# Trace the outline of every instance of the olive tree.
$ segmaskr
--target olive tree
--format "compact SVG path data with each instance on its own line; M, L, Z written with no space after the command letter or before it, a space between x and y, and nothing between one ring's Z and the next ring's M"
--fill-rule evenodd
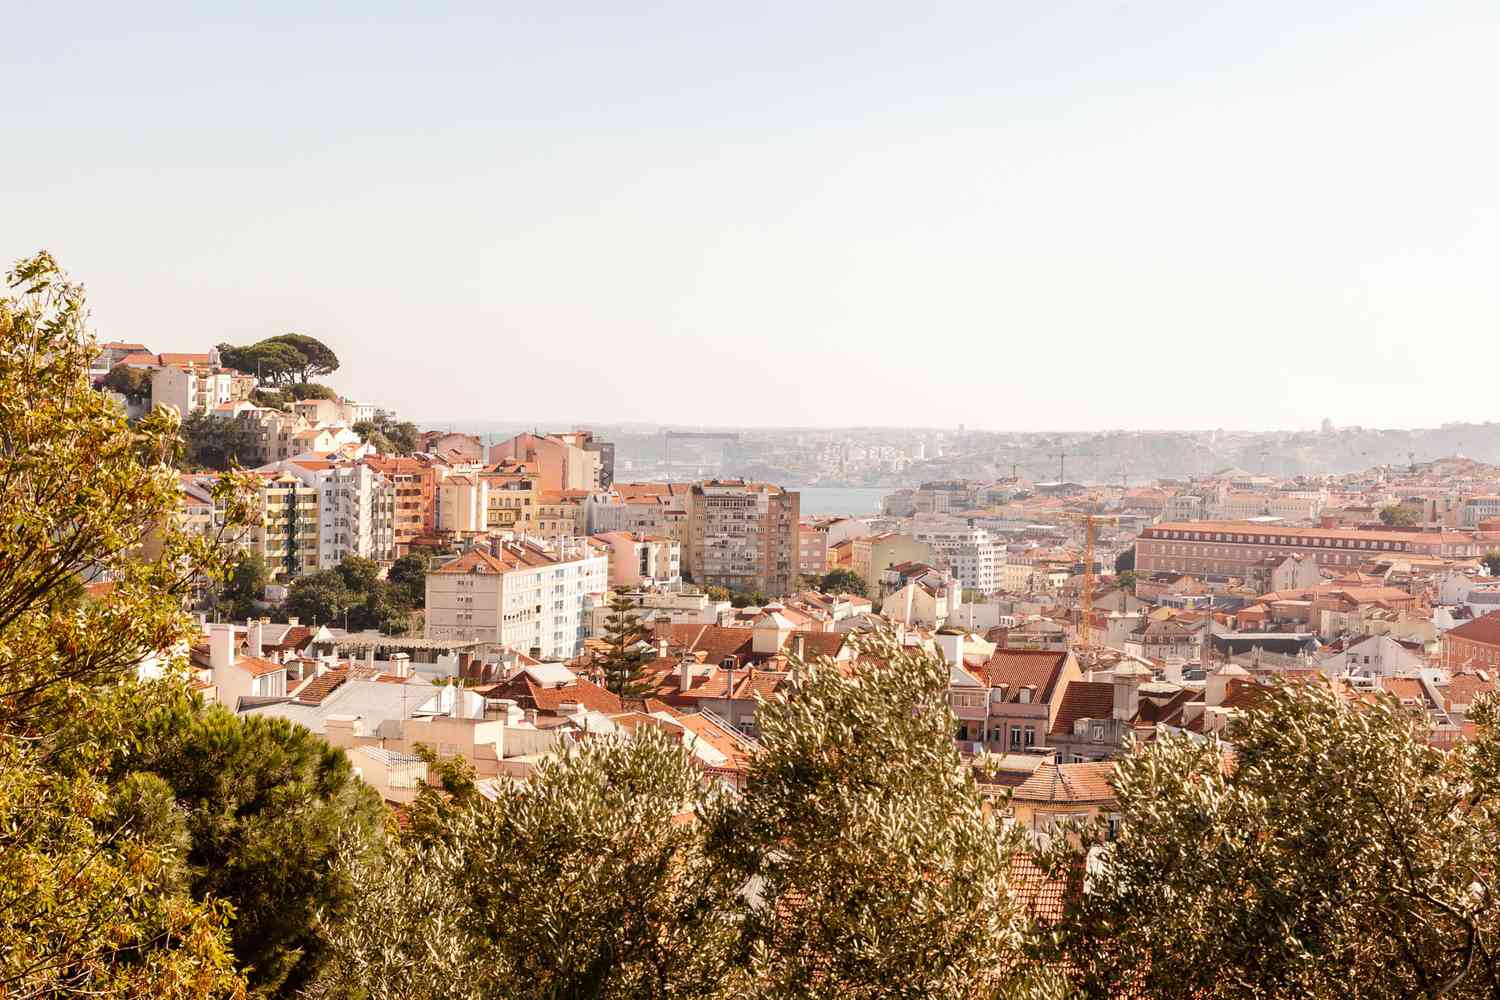
M755 715L764 752L755 758L744 798L724 803L711 815L710 852L756 891L746 925L747 948L760 997L970 997L1039 995L1047 985L1025 958L1027 919L1007 884L1010 855L1018 846L1019 831L1004 832L982 807L971 769L963 767L954 744L955 720L946 702L949 671L939 656L905 646L888 631L861 638L857 669L825 658L796 665L781 693L758 704Z
M1476 741L1451 753L1428 745L1428 724L1389 698L1349 701L1323 685L1292 685L1275 690L1229 730L1234 749L1214 737L1160 736L1122 758L1115 781L1121 824L1112 843L1101 835L1057 844L1053 865L1088 868L1087 887L1062 931L1057 959L1073 966L1087 995L1158 997L1492 997L1500 993L1500 914L1494 890L1500 859L1495 713L1485 706L1474 713L1481 730Z

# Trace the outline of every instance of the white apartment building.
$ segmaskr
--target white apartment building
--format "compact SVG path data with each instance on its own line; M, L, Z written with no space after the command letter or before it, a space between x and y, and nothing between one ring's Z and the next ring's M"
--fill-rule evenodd
M917 541L929 544L937 555L940 568L945 569L955 578L963 589L972 589L986 596L1003 588L1003 578L1000 568L1006 563L1006 552L1004 546L993 541L985 529L967 526L922 525L919 520L912 528L912 535Z
M242 387L247 377L229 370L189 365L168 365L156 369L152 374L151 391L152 404L173 407L183 417L210 412L218 407L248 396Z
M395 488L389 480L366 464L322 459L288 459L268 467L287 471L318 491L319 531L318 569L335 568L346 556L355 555L379 561L390 561L394 551Z
M608 591L609 560L580 539L563 539L560 549L550 551L531 541L496 543L488 549L477 547L429 571L426 580L426 636L430 639L464 639L495 643L548 660L565 660L578 655L586 636L585 595L602 595Z
M442 479L437 490L437 502L435 512L435 525L438 531L465 534L481 533L487 530L487 515L489 503L489 481L483 477L463 475L451 475Z

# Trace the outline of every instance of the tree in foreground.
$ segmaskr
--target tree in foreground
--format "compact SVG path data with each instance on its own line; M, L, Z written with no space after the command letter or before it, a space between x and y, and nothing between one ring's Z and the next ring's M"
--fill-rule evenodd
M1007 886L1010 853L1018 847L1019 831L1004 832L985 813L970 769L962 766L952 739L957 724L946 702L949 672L939 657L902 646L890 633L862 638L858 672L826 659L794 666L789 693L760 703L755 714L764 751L754 762L743 799L722 804L710 817L710 854L759 892L746 926L751 968L761 997L1017 997L1047 995L1046 983L1024 963L1026 918Z
M1216 740L1164 735L1121 759L1115 785L1122 822L1118 838L1103 847L1058 841L1054 865L1079 866L1092 846L1089 886L1063 930L1060 958L1077 968L1086 995L1156 997L1492 997L1500 994L1500 904L1493 891L1500 858L1497 787L1500 764L1493 705L1476 709L1479 738L1449 754L1426 744L1426 725L1392 700L1347 703L1324 686L1300 685L1278 689L1231 730L1237 754Z
M610 613L605 620L605 640L608 646L601 663L606 688L622 698L638 698L649 688L643 673L643 657L641 651L633 648L642 638L640 621L634 610L635 606L625 595L617 593L611 596Z
M200 997L232 995L242 988L227 948L227 906L193 899L180 876L189 863L172 796L158 779L132 776L110 786L101 776L117 720L101 692L131 682L139 661L170 647L192 627L182 602L204 576L222 575L226 559L212 539L189 536L176 525L179 483L171 466L177 446L175 413L158 409L131 428L108 397L91 389L86 371L97 350L84 330L84 296L45 253L18 263L6 278L12 294L0 299L0 584L0 901L0 994L9 997L80 995L111 997ZM216 487L230 526L244 524L249 512L234 476ZM87 602L74 599L81 584L109 579Z
M334 960L322 982L321 995L456 1000L503 996L618 998L682 998L723 996L737 982L729 965L735 940L735 888L705 860L692 816L706 801L699 773L679 744L650 729L628 739L589 738L563 759L541 765L525 784L503 787L494 802L479 797L449 815L440 835L409 839L389 856L349 862L357 894L353 916L333 923Z
M338 912L349 905L352 887L335 863L341 837L359 851L377 843L385 822L384 805L372 789L355 778L347 755L304 728L280 719L236 716L221 706L206 706L189 697L145 696L127 689L118 696L126 726L105 775L112 784L147 776L159 781L171 797L187 851L183 885L196 900L222 900L231 905L231 948L253 991L264 996L291 996L314 977L325 959L324 944L314 919L316 912Z

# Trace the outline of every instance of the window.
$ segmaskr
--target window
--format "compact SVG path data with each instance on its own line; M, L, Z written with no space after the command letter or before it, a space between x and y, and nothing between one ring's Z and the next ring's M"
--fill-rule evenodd
M1010 746L1012 750L1021 750L1022 728L1018 725L1012 725L1010 728Z
M1092 725L1090 734L1092 741L1098 743L1104 741L1104 727L1101 723Z
M1031 748L1036 745L1036 726L1026 726L1024 732L1024 747Z

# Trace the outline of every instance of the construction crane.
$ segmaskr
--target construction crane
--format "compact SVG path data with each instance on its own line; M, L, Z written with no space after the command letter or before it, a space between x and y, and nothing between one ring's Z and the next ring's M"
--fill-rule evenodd
M1097 527L1104 523L1118 523L1119 515L1107 515L1090 512L1086 513L1067 513L1060 515L1063 519L1084 525L1085 534L1084 576L1077 646L1084 651L1092 649L1091 616L1095 580L1094 555Z

